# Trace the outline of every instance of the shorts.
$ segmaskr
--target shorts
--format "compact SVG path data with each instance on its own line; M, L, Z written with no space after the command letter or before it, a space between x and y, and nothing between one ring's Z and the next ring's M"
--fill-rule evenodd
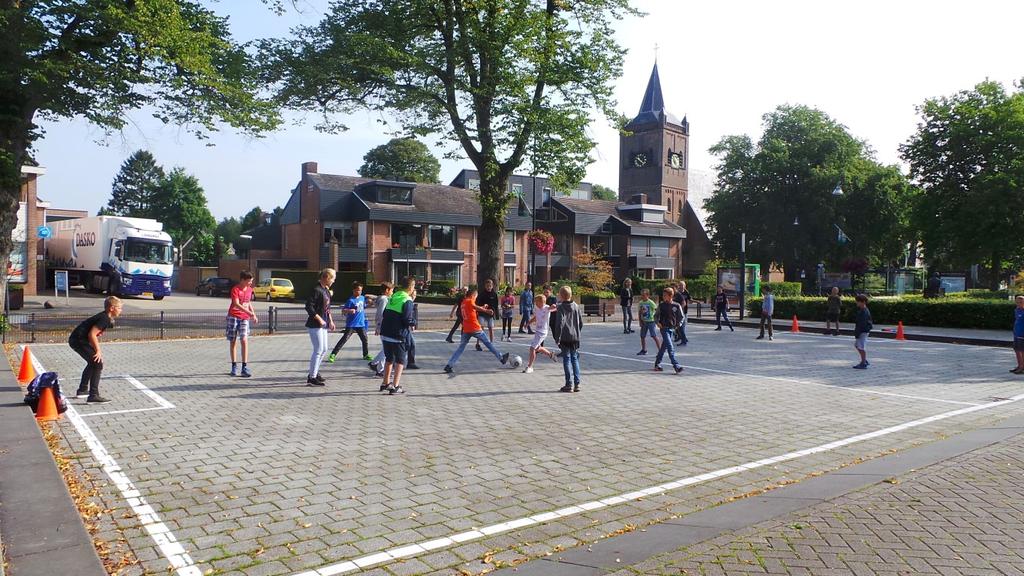
M1013 343L1013 349L1016 351L1024 351L1024 337L1015 337Z
M869 333L864 332L855 336L855 348L862 351L866 350L866 346Z
M237 318L229 315L226 319L225 337L230 341L233 341L237 339L246 340L249 334L249 320Z
M826 320L827 322L831 322L838 323L839 317L839 313L837 312L828 312L826 315Z
M385 361L393 364L406 365L408 354L408 348L405 342L398 342L382 341L382 346L385 358Z
M652 337L657 337L658 333L656 322L652 321L642 321L641 324L641 334L640 336L642 340L646 338L648 334Z
M544 341L547 335L547 332L536 331L533 336L530 346L530 348L535 350L543 346Z
M481 314L479 316L479 320L482 328L488 328L493 329L494 325L494 316Z

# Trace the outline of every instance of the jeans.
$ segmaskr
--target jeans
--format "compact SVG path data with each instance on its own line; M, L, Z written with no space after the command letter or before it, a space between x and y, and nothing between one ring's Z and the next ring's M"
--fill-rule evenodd
M633 318L631 306L621 306L622 311L623 315L623 325L624 331L630 331L632 326Z
M760 320L760 333L759 337L763 337L765 332L765 326L767 325L768 336L772 339L773 335L772 316L769 314L762 313Z
M498 360L501 361L502 355L493 345L489 339L485 331L480 331L473 333L462 333L459 345L446 364L451 367L456 364L463 353L467 345L471 338L475 338L486 347L489 351L493 353Z
M319 328L307 328L312 345L312 353L309 365L309 377L312 378L319 374L320 366L327 352L328 338L328 331L326 327Z
M71 347L77 353L87 362L87 367L83 370L80 383L78 390L82 392L88 390L89 397L95 397L99 396L99 384L103 367L102 361L97 362L93 359L96 352L91 345L86 344L72 343Z
M733 327L728 317L728 311L725 309L716 309L716 315L717 327L721 330L723 318L728 327L733 331Z
M456 331L461 326L462 320L461 315L458 315L453 326L450 331L446 339L447 340L452 340L453 336Z
M565 376L565 386L570 386L570 376L573 384L578 387L580 382L579 352L577 348L567 346L562 348L563 356L562 355L563 364L563 368ZM571 375L570 372L570 365L571 367Z
M688 344L688 339L686 333L687 317L685 313L684 313L682 318L682 322L678 328L676 336L676 342L684 345Z
M529 323L531 319L532 315L532 310L528 309L522 309L521 312L521 321L519 327L519 331L531 330Z
M348 340L353 332L357 334L361 340L363 356L368 356L368 343L365 330L363 327L346 327L342 337L334 347L331 353L337 355Z
M667 350L668 355L673 367L679 367L679 364L675 356L675 351L673 339L673 329L669 328L662 328L661 332L662 338L662 343L655 360L655 367L659 367Z

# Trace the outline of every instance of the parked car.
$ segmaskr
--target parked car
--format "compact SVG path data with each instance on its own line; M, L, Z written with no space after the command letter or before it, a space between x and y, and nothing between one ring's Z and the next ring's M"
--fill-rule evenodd
M291 280L283 278L271 278L262 281L253 289L254 299L264 299L269 302L276 299L294 299L295 296L294 287Z
M210 296L215 296L229 294L231 289L237 283L230 278L220 277L209 277L202 280L196 287L196 295L206 294Z

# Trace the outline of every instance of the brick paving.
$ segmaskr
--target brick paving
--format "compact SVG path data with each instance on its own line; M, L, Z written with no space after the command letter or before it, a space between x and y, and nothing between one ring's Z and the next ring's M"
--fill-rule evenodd
M638 575L659 575L832 574L915 575L920 574L967 575L1024 574L1024 434L846 495L832 501L667 554L663 554L613 574L617 576Z
M256 576L293 574L374 553L590 501L797 450L1024 392L1024 379L1009 377L1004 366L1011 359L1005 350L915 342L872 342L870 371L849 370L855 359L850 338L779 336L775 342L754 342L752 331L720 332L691 325L691 344L680 353L687 370L680 376L650 373L652 357L635 357L638 338L609 325L589 325L584 333L583 393L559 394L561 367L543 359L531 376L499 367L492 356L468 349L452 377L439 372L453 347L442 342L443 334L421 333L417 341L421 370L408 372L405 397L383 397L351 342L334 365L325 365L326 389L307 388L303 383L310 342L304 335L253 338L252 380L227 377L226 342L217 340L109 344L104 347L107 372L102 391L116 402L102 406L76 405L82 413L153 407L154 403L116 374L128 374L175 405L174 409L86 417L85 421L204 573ZM452 574L455 570L477 573L677 515L685 514L766 486L787 482L1024 412L1023 402L927 424L821 453L455 545L365 570L362 574ZM142 563L126 573L167 573L167 562L112 484L101 486L113 523L122 529ZM82 361L63 345L33 347L40 362L75 384ZM81 455L82 466L98 479L104 476L73 428L61 423L69 449ZM526 356L526 337L497 347Z

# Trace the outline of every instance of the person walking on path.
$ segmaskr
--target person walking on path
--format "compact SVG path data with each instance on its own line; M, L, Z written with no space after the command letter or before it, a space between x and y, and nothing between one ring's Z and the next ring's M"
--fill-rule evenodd
M416 323L415 305L416 289L415 277L406 277L399 288L389 299L382 316L380 332L385 358L381 383L379 391L387 391L389 395L403 394L404 390L401 384L401 378L408 359L409 345L412 340L411 332Z
M561 351L565 381L565 385L558 390L562 392L580 392L580 382L579 349L583 322L580 308L573 300L571 287L564 285L559 290L560 301L555 312L557 316L554 324L555 330L554 337Z
M319 282L307 299L305 306L308 318L305 324L312 344L312 354L310 359L306 385L313 386L325 386L326 382L320 374L319 370L327 351L328 337L328 331L336 328L330 311L331 301L330 287L334 284L336 273L332 268L325 268L320 273Z
M641 292L641 299L638 305L638 317L641 327L640 335L641 345L641 349L636 355L647 355L647 350L646 341L648 334L653 339L656 349L660 350L661 346L658 336L658 330L656 325L658 304L650 298L650 291L645 287Z
M619 292L620 302L620 306L622 310L623 318L623 324L624 334L633 333L632 324L633 320L632 307L633 301L632 280L626 277Z
M534 304L534 296L531 282L527 282L524 289L520 295L519 302L519 308L521 316L521 320L518 331L519 334L526 333L533 334L533 330L531 326Z
M254 324L259 321L252 305L253 295L252 285L253 275L247 271L242 271L239 276L240 280L230 291L231 302L227 313L225 334L228 341L231 365L230 376L252 377L252 375L247 365L248 359L248 340L250 321ZM236 358L236 344L239 340L241 344L241 372L239 373Z
M499 361L503 365L507 363L509 354L499 352L483 330L478 315L481 314L494 313L490 308L477 305L477 291L474 287L470 289L461 304L463 322L461 340L457 348L449 359L443 369L445 373L452 373L455 366L465 349L470 339L475 338L478 343L482 342L487 348Z
M657 311L657 324L662 334L662 342L656 357L653 370L662 373L661 363L666 351L676 374L682 373L683 368L677 360L675 354L673 331L682 323L682 308L674 299L675 291L670 287L666 287L663 292L662 299Z
M769 341L773 340L773 334L772 317L774 309L774 296L770 285L764 286L764 296L761 309L760 322L760 335L755 339L763 339L765 334L765 327L767 323L768 339Z
M1016 307L1015 310L1015 318L1013 332L1013 348L1015 352L1017 363L1017 367L1009 371L1015 374L1024 374L1024 295L1018 294L1015 298Z
M462 323L461 303L464 298L468 288L460 289L455 295L455 302L449 315L449 321L454 318L455 322L449 332L445 342L450 343L454 343L453 336Z
M510 286L505 288L505 292L500 302L501 309L502 329L502 340L511 342L512 334L512 327L516 302L512 287Z
M477 303L481 306L488 309L490 313L486 313L478 319L482 325L487 331L488 339L493 342L493 329L495 316L499 310L499 298L495 289L495 281L492 279L487 279L484 283L484 288L478 292ZM478 340L475 347L476 351L482 351L480 341Z
M380 331L383 317L383 313L393 292L394 288L391 282L386 281L381 283L380 288L380 294L376 300L375 323L375 335L380 336ZM368 364L377 377L382 377L385 358L383 344L381 349Z
M688 339L686 334L686 330L688 307L690 300L690 295L686 288L686 281L680 281L677 286L675 283L672 287L675 291L673 299L681 308L683 312L683 317L682 322L675 334L675 342L684 346L688 344Z
M834 328L832 332L833 336L839 336L839 319L841 311L841 300L838 287L832 287L830 294L827 299L826 320L826 327L825 334L827 335L831 326L834 322Z
M104 310L92 316L81 323L71 332L68 341L69 346L88 363L82 373L80 383L75 396L77 398L86 397L87 402L93 404L101 404L111 402L99 394L99 385L103 368L103 356L99 339L107 330L115 328L115 319L122 313L122 303L120 299L114 296L108 296L104 301Z
M722 321L723 319L731 331L735 331L728 317L728 298L722 286L719 286L716 294L714 298L714 304L717 324L716 331L722 330Z
M866 345L870 332L873 328L871 313L867 307L868 297L863 294L858 294L855 299L858 310L856 311L854 336L855 338L855 348L860 356L861 362L852 367L856 369L865 369L871 364L867 361L866 352Z
M549 329L548 323L550 314L556 307L547 305L544 297L539 295L534 300L536 309L531 318L531 322L536 324L536 330L531 332L534 336L530 346L530 352L527 364L523 371L525 373L532 373L534 363L538 353L546 354L553 362L555 359L555 353L543 346Z
M369 361L373 360L368 351L368 342L366 334L367 322L365 311L367 299L362 293L363 285L357 281L353 283L352 295L341 309L346 316L346 328L341 338L334 347L327 359L328 363L333 363L339 353L354 331L361 340L363 359Z

